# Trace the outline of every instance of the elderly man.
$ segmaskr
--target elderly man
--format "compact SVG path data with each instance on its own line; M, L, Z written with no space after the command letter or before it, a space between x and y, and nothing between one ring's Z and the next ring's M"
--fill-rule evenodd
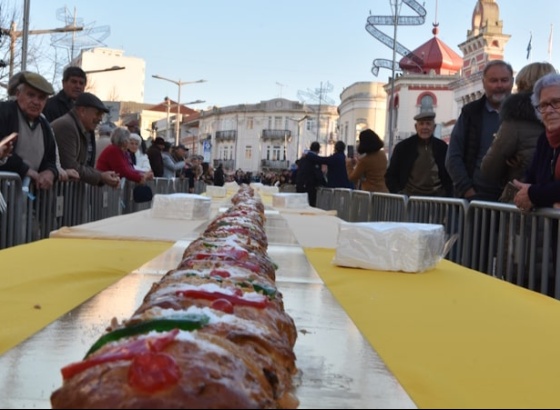
M419 113L414 117L416 134L400 142L396 145L387 170L385 176L386 185L391 193L404 194L410 196L453 196L453 187L451 179L445 167L445 160L447 152L447 144L434 136L435 124L435 112L428 111Z
M104 113L108 113L109 109L94 95L90 93L82 93L77 99L73 108L66 114L52 122L52 127L54 131L59 150L61 163L64 168L72 168L77 170L82 181L92 185L101 185L106 184L113 187L117 186L119 182L119 176L113 171L101 172L95 169L95 145L90 136L100 122Z
M87 81L86 73L79 67L73 66L69 66L63 71L62 86L62 90L54 96L48 99L43 112L43 113L50 123L51 122L65 114L72 109L78 96L84 92Z
M39 189L50 189L58 175L56 164L56 149L55 140L48 122L41 114L49 95L54 93L52 86L47 80L38 74L25 71L19 78L15 91L15 100L0 103L0 139L6 138L13 132L18 132L18 138L13 143L13 149L11 154L4 165L0 166L0 171L15 172L19 174L21 178L30 177Z

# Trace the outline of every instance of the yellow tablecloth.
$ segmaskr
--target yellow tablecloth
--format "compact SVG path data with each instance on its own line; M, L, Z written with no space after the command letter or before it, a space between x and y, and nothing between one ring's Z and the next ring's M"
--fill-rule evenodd
M67 239L48 239L2 250L0 254L0 354L4 352L38 331L45 326L118 280L122 277L172 246L171 242L154 242L109 240Z
M331 266L334 249L304 249L308 259L333 294L400 382L419 408L560 408L560 302L444 260L433 270L418 274L372 271Z

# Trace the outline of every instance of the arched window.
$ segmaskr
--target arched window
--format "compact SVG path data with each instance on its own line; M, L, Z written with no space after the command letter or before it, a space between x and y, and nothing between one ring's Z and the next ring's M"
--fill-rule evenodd
M435 111L433 106L437 105L437 98L434 94L429 92L425 92L420 95L419 96L417 100L417 104L419 107L419 112L430 111Z

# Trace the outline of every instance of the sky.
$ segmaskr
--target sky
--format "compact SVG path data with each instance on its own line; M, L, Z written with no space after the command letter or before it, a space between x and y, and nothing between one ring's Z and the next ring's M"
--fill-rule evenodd
M59 14L78 17L86 27L98 30L90 36L96 38L108 29L110 33L99 46L124 50L124 55L142 58L146 61L145 103L160 103L166 96L177 99L178 86L152 77L156 75L187 82L205 79L205 83L183 85L181 92L181 101L205 100L204 104L191 107L198 109L247 103L252 104L278 97L314 103L318 103L319 89L323 90L324 102L339 105L341 91L356 82L367 81L387 82L392 71L381 68L377 77L370 72L375 58L392 59L393 50L377 40L365 30L368 15L390 16L395 8L390 5L396 0L349 0L345 1L289 0L274 1L266 0L171 0L148 2L128 0L75 0L64 3L57 0L30 0L30 30L59 28L66 24ZM560 0L497 0L504 33L511 36L505 48L505 60L511 63L516 71L533 61L549 61L549 39L552 25L558 40L552 40L551 63L560 68ZM458 45L466 40L476 0L420 0L427 12L424 25L397 26L397 40L409 50L413 50L432 38L432 23L439 23L439 38L460 55ZM58 59L68 59L68 49L51 47L51 35L35 35L29 41L38 43L41 50ZM3 7L23 8L23 0L3 0ZM399 14L403 16L418 16L411 8L402 3ZM393 36L394 26L378 26L386 35ZM532 35L531 57L527 60L527 46Z

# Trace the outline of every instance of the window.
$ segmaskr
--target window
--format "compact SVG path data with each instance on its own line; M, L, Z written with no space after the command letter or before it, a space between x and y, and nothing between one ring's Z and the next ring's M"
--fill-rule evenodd
M251 159L252 157L252 146L246 146L245 149L245 159Z
M247 117L247 129L253 129L254 123L254 118L252 117Z
M273 146L272 149L272 158L270 158L274 161L278 161L281 160L281 154L283 150L283 147L277 146Z
M276 116L275 118L274 116L274 128L275 130L279 130L282 129L282 117L280 117Z
M420 106L421 104L420 111L420 112L429 111L433 111L434 100L433 99L431 95L424 95L421 99Z

